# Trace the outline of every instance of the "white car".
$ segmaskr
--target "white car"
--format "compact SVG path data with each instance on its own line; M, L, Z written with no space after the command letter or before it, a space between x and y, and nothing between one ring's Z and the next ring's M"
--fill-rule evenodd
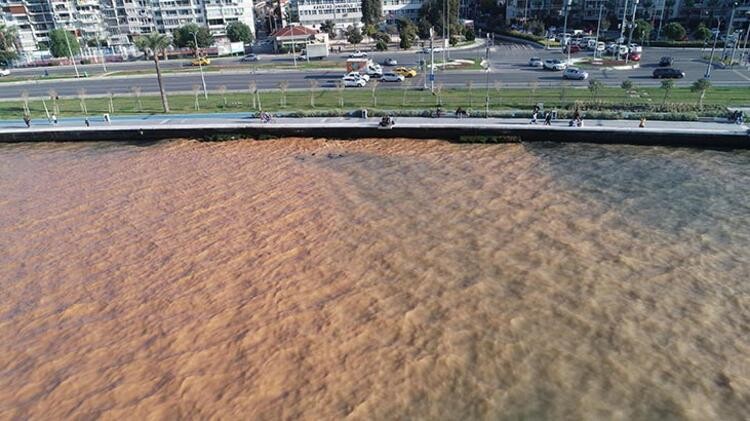
M7 69L0 69L0 76L6 76L10 75L10 71Z
M543 62L541 58L539 57L533 57L529 59L529 66L534 67L543 67Z
M381 81L386 82L400 82L404 81L405 77L401 75L395 73L389 72L388 73L384 73L381 78Z
M362 52L358 50L356 50L348 55L349 58L365 58L369 55L365 52Z
M357 77L349 76L347 75L342 79L344 88L345 87L363 87L366 85L366 81L364 79Z
M596 46L596 50L597 52L601 52L605 51L606 46L604 42L597 42Z
M629 45L629 52L632 53L642 53L642 47L639 45L633 43Z
M543 62L543 68L549 70L559 71L564 70L567 66L567 64L556 59L548 59Z
M575 67L570 67L565 69L562 75L563 79L585 80L590 76L587 72Z
M370 76L366 74L360 74L359 72L353 71L343 76L346 77L351 77L360 78L367 82L370 80Z
M383 72L382 68L381 66L376 64L377 65L369 66L367 67L366 72L367 75L378 78L382 76Z

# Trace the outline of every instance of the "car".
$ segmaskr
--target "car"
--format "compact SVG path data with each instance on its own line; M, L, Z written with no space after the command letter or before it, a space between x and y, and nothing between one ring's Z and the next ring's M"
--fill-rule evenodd
M367 74L362 74L356 71L352 71L345 75L345 77L351 77L360 78L367 82L370 80L370 76Z
M375 65L368 66L366 69L366 74L370 76L375 78L379 78L382 77L383 71L382 72L382 67L379 65L375 64Z
M567 67L563 72L562 77L563 79L586 80L589 75L587 72L575 67Z
M677 78L677 79L685 77L685 73L678 69L669 67L667 68L658 68L653 71L653 77L658 79L665 78Z
M398 74L408 78L415 77L417 74L416 70L410 68L402 67L398 67L394 69L394 72Z
M244 62L251 62L258 61L259 59L257 55L252 53L246 55L239 61Z
M541 58L539 57L533 57L529 59L529 66L534 67L543 67L543 62Z
M605 51L606 47L605 43L603 42L597 42L596 46L596 50L597 52L601 52Z
M670 66L674 63L674 59L670 56L664 56L662 57L661 57L658 63L659 66L664 67Z
M562 51L563 53L567 53L569 48L571 54L577 53L581 51L581 47L573 43L571 43L566 46L566 47L563 47Z
M7 69L0 69L0 76L6 76L10 75L10 71Z
M367 52L363 52L358 50L348 54L349 59L350 58L364 58L368 57L368 56Z
M367 83L363 78L351 76L348 75L342 78L342 82L344 87L364 87Z
M567 64L556 59L548 59L543 62L543 68L549 70L559 71L564 70L567 66Z
M637 62L641 60L641 55L640 53L632 52L628 54L628 60Z
M388 72L383 74L380 80L383 82L400 82L404 81L405 77L402 75L396 73L390 72Z
M383 63L383 65L388 66L395 66L398 64L397 60L396 60L392 58L386 58Z
M632 53L642 53L642 47L639 45L632 43L628 45L629 49L629 52Z
M206 57L201 57L192 61L192 66L197 66L208 65L212 62Z

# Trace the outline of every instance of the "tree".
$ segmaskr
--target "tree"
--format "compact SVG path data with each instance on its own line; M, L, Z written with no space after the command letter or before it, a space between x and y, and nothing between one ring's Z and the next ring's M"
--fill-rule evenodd
M155 66L163 109L165 113L169 113L169 108L168 99L165 90L160 69L159 60L159 54L164 52L171 44L170 38L166 35L155 32L150 33L136 38L136 45L146 56L151 55Z
M193 49L210 47L213 43L213 36L207 27L202 27L194 23L189 23L174 30L173 35L173 41L175 46L179 48L187 47ZM197 39L197 48L195 44L195 39ZM193 34L193 33L195 33L195 38Z
M382 32L378 32L373 35L373 39L377 40L381 40L387 43L391 42L391 36L385 32L380 31Z
M335 22L332 20L327 20L320 25L320 30L328 34L330 38L334 39L336 34L335 27Z
M653 29L652 25L648 22L642 19L635 20L636 25L633 31L633 35L634 39L642 43L649 38L650 34Z
M376 24L380 22L382 17L382 0L361 0L361 10L362 16L361 21L366 25L372 25Z
M593 79L590 79L588 84L588 88L591 94L592 100L598 101L599 93L603 85L601 81L591 78Z
M411 39L408 37L401 37L401 39L399 45L400 48L405 50L411 48L412 44Z
M535 35L540 36L544 34L545 32L545 28L544 23L538 20L535 20L530 22L527 29Z
M72 59L74 55L80 52L80 46L76 37L69 32L63 29L55 29L49 32L49 49L51 54L55 57L69 57ZM70 47L68 49L68 42Z
M698 92L700 93L698 105L701 110L703 109L703 103L706 91L711 88L711 83L708 79L702 78L695 81L690 88L692 92Z
M309 83L310 100L310 104L311 108L315 108L315 94L319 86L317 81L313 80L312 79Z
M420 39L426 40L430 38L430 33L431 23L425 18L423 17L418 20L417 25L417 33Z
M370 38L372 38L378 31L377 27L373 24L365 24L363 34Z
M661 81L661 86L659 87L665 91L664 99L663 100L663 104L666 104L672 89L673 89L674 85L674 81L670 79L666 80Z
M710 39L713 35L710 29L708 29L702 22L698 27L695 32L695 38L699 40L706 41Z
M239 21L235 21L229 23L226 27L226 32L227 36L231 42L242 42L246 44L251 43L254 38L250 27L244 23Z
M459 42L459 40L457 36L451 36L449 42L451 47L452 46L456 46Z
M634 86L631 80L624 80L621 84L621 88L625 91L626 95L626 99L630 94L630 93L633 89Z
M350 26L347 30L346 32L347 40L350 44L356 45L362 42L363 38L363 36L359 28L354 27Z
M431 26L435 28L436 34L442 34L444 23L444 13L446 2L449 10L448 16L448 25L451 27L458 24L459 4L459 0L426 0L420 9L419 16L427 20Z
M400 18L397 22L399 32L400 42L400 48L405 49L411 48L416 37L417 28L409 19Z
M376 42L375 47L375 49L378 51L385 51L388 49L388 45L384 40L380 39Z
M468 41L474 41L476 38L476 36L473 29L468 27L464 35L467 42Z
M287 96L286 98L288 88L289 86L289 82L285 80L286 81L281 81L279 84L279 88L281 92L282 95L280 101L280 106L282 107L286 107L287 103Z
M665 35L671 40L675 41L684 39L686 35L686 31L681 24L676 22L672 22L667 25L664 29Z
M16 28L7 26L2 22L0 22L0 63L7 65L9 62L17 57L16 46L17 32Z

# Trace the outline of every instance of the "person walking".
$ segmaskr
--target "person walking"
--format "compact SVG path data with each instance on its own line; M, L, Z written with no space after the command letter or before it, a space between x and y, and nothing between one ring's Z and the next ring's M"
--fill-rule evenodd
M547 112L545 115L545 119L544 124L546 126L551 126L552 113L551 112Z
M58 123L58 120L56 114L53 113L52 116L52 122L54 126L55 124L55 127Z
M536 109L532 112L532 115L531 119L530 124L532 124L536 125L537 123L537 118L538 114L536 110Z
M23 120L27 128L30 128L31 124L31 119L28 113L23 115Z
M88 117L86 115L84 122L86 126L86 127L90 127L90 121Z
M645 126L645 121L646 121L645 117L641 117L638 128L644 128Z

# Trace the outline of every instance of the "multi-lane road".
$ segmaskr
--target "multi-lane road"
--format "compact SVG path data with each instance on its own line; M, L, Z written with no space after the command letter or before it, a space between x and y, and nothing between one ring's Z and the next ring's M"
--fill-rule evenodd
M441 71L436 74L436 83L441 83L446 87L464 87L469 79L478 85L498 81L507 87L527 86L536 80L539 87L560 86L561 73L527 67L528 59L533 56L545 58L565 58L558 50L542 50L516 44L501 44L492 47L490 53L491 71L488 75L481 70ZM329 57L341 63L342 71L320 70L281 70L263 69L253 72L254 65L239 62L239 58L216 59L210 66L223 70L206 72L205 76L208 89L215 90L223 85L229 90L247 90L250 82L255 81L259 89L276 89L281 81L288 81L290 89L303 89L309 87L311 81L317 81L320 88L333 88L342 75L346 56L342 54ZM0 83L0 99L18 98L23 90L34 96L46 95L52 89L62 96L74 95L83 87L88 95L103 95L109 92L116 94L130 93L136 85L145 93L159 90L154 74L98 77L102 67L98 65L79 66L79 72L87 71L92 77L84 79L31 80L27 82ZM675 82L679 86L685 86L702 77L707 65L702 58L706 53L698 49L645 48L640 68L631 70L607 70L592 68L587 69L592 76L609 86L619 86L623 80L630 80L638 86L657 86L660 82L650 77L660 56L669 55L675 58L675 65L687 74L686 78ZM750 86L750 72L744 68L724 69L713 67L711 79L715 86ZM201 85L199 72L183 73L166 73L164 77L167 91L172 92L191 91L195 85ZM374 61L381 62L387 57L397 58L399 65L414 66L425 56L414 52L384 52L370 54ZM153 69L152 62L140 61L112 64L107 67L110 72L139 70L148 71ZM485 55L484 47L471 50L454 51L449 54L453 58L473 59ZM189 60L174 60L161 63L164 70L172 70L189 66ZM39 76L45 69L14 69L13 76ZM290 56L262 56L260 63L270 62L274 63L291 62ZM71 67L47 68L51 75L72 73ZM412 80L412 86L422 86L426 76L422 73ZM586 82L575 81L570 84L585 86ZM382 83L381 87L395 87L399 85ZM442 59L442 54L436 54L435 60L439 63Z

